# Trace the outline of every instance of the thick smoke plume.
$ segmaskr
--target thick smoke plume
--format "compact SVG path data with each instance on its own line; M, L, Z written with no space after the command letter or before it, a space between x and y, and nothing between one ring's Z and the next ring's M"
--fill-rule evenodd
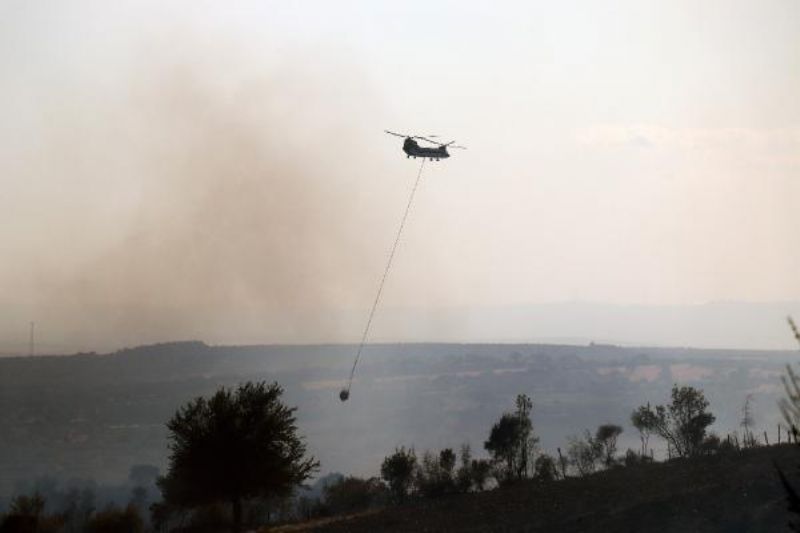
M66 187L68 197L91 198L87 205L46 205L48 237L59 242L35 253L36 260L11 295L23 302L54 347L101 349L128 344L194 337L213 342L236 342L352 340L359 331L342 328L335 310L365 308L374 286L389 236L405 182L383 191L363 142L365 118L377 107L353 78L353 70L309 73L283 69L233 80L211 68L194 64L173 64L132 74L130 86L110 96L81 94L64 98L52 112L31 161L44 186ZM5 337L20 338L7 330Z

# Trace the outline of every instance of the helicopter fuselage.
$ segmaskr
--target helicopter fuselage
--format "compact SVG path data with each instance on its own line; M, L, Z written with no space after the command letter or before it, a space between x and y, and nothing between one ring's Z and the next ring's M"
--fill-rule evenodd
M407 155L407 157L417 158L418 157L427 158L434 160L444 159L450 157L446 146L439 146L434 148L422 147L412 138L406 138L403 145L403 150Z

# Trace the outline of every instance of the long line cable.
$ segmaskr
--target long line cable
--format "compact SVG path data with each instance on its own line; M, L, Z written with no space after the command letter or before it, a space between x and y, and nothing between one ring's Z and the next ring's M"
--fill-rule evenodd
M351 370L346 389L342 391L342 401L348 398L357 365L366 342L374 315L380 300L385 283L387 278L409 213L420 181L425 161L422 157L422 162L419 168L417 176L409 197L402 219L389 255L385 269L382 277L358 347L355 359Z

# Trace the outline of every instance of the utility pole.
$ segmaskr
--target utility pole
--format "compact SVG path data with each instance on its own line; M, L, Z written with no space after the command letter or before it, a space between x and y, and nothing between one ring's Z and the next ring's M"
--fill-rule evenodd
M34 342L35 326L35 322L30 322L29 346L29 355L32 356L35 354L35 346Z

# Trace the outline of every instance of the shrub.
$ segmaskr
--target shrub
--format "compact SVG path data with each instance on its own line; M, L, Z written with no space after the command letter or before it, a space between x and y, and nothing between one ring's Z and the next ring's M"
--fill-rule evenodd
M385 458L381 467L381 477L388 485L394 499L398 503L402 503L407 497L413 485L414 477L417 461L413 448L408 450L402 447L396 449L393 454Z

